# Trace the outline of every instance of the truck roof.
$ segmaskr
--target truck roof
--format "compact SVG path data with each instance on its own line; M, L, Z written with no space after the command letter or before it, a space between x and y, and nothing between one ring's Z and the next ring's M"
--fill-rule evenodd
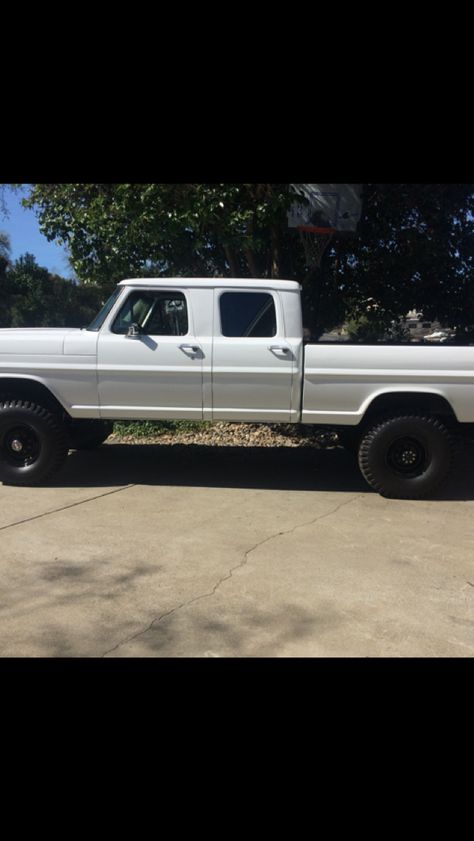
M265 279L237 278L216 278L159 277L155 278L135 278L122 280L118 285L135 286L156 286L157 284L165 286L208 287L223 287L227 286L234 287L253 288L251 287L266 288L280 290L287 290L298 291L302 288L297 281L287 280Z

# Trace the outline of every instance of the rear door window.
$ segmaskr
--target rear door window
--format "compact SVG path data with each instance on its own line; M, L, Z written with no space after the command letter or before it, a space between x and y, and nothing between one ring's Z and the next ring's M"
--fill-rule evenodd
M253 292L232 292L223 292L219 302L220 307L221 329L222 335L228 337L246 337L250 338L261 337L273 337L277 334L276 312L273 296L267 293Z

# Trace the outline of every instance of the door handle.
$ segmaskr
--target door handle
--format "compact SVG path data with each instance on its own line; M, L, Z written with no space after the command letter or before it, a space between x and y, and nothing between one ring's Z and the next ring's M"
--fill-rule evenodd
M288 347L273 345L268 347L269 350L273 352L278 352L282 353L287 354L291 351Z
M184 344L179 345L179 346L181 350L186 353L190 353L197 354L201 351L200 347L196 345Z

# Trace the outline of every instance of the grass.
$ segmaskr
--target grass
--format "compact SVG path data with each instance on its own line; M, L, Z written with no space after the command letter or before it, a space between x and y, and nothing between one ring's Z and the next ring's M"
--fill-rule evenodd
M137 438L145 438L151 436L157 436L173 432L179 433L186 432L195 432L200 431L208 427L211 423L203 421L148 421L122 421L114 423L114 434L121 436L133 436Z

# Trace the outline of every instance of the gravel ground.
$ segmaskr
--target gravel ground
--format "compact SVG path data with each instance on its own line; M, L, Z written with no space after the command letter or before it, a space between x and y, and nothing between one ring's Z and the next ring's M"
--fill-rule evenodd
M151 434L144 437L114 433L106 440L110 443L147 443L174 444L192 444L212 446L269 447L281 446L292 447L307 447L336 446L336 436L326 433L315 434L313 427L288 424L258 424L217 422L192 430L163 432L156 435Z

